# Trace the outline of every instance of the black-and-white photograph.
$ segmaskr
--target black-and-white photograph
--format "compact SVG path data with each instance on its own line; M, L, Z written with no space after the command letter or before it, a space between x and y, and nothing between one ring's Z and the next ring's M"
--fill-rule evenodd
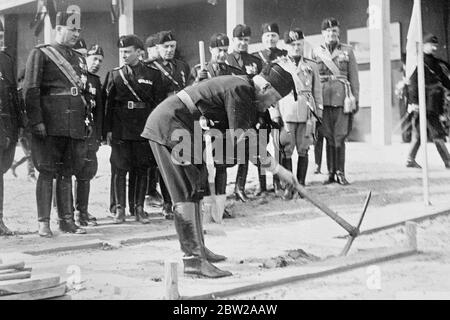
M155 305L171 318L237 319L243 314L281 320L283 300L450 300L450 158L448 138L450 131L450 2L446 0L0 0L0 300L163 300L171 303Z

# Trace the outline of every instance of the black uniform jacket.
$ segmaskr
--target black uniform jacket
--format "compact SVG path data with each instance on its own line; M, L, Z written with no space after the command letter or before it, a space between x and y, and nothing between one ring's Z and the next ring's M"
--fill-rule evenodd
M214 128L221 130L229 129L241 129L246 130L254 127L257 121L257 109L254 103L255 99L255 90L251 81L245 76L223 76L203 81L193 86L187 87L185 91L198 109L195 113L192 113L180 100L177 96L169 97L158 106L149 117L145 126L142 136L163 145L173 148L178 142L171 139L173 132L178 129L183 129L188 130L191 134L194 133L194 122L199 120L201 114L215 123Z
M236 68L240 69L248 75L252 77L260 73L262 69L263 65L261 59L257 57L246 52L233 52L228 55L227 60L228 64Z
M17 89L12 59L5 53L0 51L0 148L4 147L6 142L6 138L9 138L11 143L15 143L18 138L18 127L24 125L20 122L22 119L22 113L19 107L19 103L17 93Z
M165 62L161 59L155 60L171 77L166 76L162 71L163 86L167 92L166 91L166 96L170 95L181 90L190 84L191 81L190 68L188 64L181 60L175 58L170 61ZM149 65L154 65L154 62Z
M163 98L161 73L157 70L141 62L134 66L129 66L125 65L119 68L115 68L109 73L106 84L106 112L103 133L112 132L113 139L138 141L143 139L141 135L146 120L149 115L156 106ZM119 72L121 68L125 77L139 98L134 95L124 82ZM143 102L139 104L139 99Z
M24 94L27 113L31 126L41 123L45 124L48 136L64 136L76 139L84 139L86 135L86 123L87 109L81 97L81 91L76 95L71 94L72 84L53 61L52 61L39 49L44 46L38 46L32 50L27 60L24 87ZM87 70L85 59L77 52L67 47L57 44L51 45L71 64L73 68L80 77L87 77Z
M265 49L255 53L253 54L262 60L264 64L267 64L275 60L280 57L285 56L286 56L288 51L277 48L268 48L270 49Z
M425 70L425 76L427 112L436 113L434 114L440 115L444 113L443 105L444 106L444 87L450 90L450 80L448 76L444 71L442 66L447 64L432 55L424 54ZM418 104L418 82L417 67L410 79L410 83L408 87L408 95L409 103L414 104Z

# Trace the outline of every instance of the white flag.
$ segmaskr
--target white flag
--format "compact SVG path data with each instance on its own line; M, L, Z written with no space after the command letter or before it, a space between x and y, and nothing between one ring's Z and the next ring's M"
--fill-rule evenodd
M414 4L411 18L407 37L406 52L406 78L409 79L412 75L417 66L418 60L418 53L417 51L419 39L419 34L422 33L422 30L419 30L419 19L420 19L419 15L421 11L419 7L420 2L415 1Z

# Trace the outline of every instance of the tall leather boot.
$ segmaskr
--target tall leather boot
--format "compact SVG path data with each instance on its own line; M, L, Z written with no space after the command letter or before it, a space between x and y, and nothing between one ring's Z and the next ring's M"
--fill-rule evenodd
M162 210L162 215L168 220L172 220L174 219L174 215L172 207L173 207L172 202L169 191L167 188L163 179L160 179L160 186L164 202Z
M321 132L321 129L317 128L317 139L314 148L315 165L316 165L315 169L314 174L320 174L321 172L322 157L323 151L323 142L324 138Z
M86 180L76 179L75 184L75 207L78 212L78 219L80 226L88 226L90 222L94 226L98 225L97 224L96 218L89 214L88 207L89 202L90 186L90 180Z
M110 204L109 209L110 213L115 214L116 212L115 193L114 186L115 182L115 169L111 164L111 172L110 191Z
M209 262L216 263L224 261L228 258L222 255L216 254L208 249L205 245L204 235L203 224L202 214L201 212L199 203L196 203L196 214L198 226L198 228L200 231L202 242L205 252L206 258Z
M337 183L341 185L346 186L350 184L346 179L345 174L345 143L343 143L340 147L336 148L337 169L336 173L336 177Z
M37 180L36 189L36 196L38 217L39 229L38 233L40 237L52 238L53 234L50 228L50 215L52 206L53 190L53 174L40 173Z
M146 172L137 172L135 182L135 189L134 187L135 192L134 196L135 208L135 217L136 221L146 225L150 222L147 218L144 212L144 205L147 188L148 181L147 177L148 177Z
M67 233L80 234L84 234L87 232L75 224L74 218L74 214L72 204L72 181L71 177L58 176L56 182L56 198L59 220L59 226L60 230Z
M298 157L297 170L297 179L300 184L300 185L305 186L305 182L307 173L309 158L308 160L308 155L304 155L306 156L300 156Z
M163 205L163 198L161 194L157 191L157 184L160 179L159 178L159 172L157 167L153 167L148 169L148 176L147 193L147 197L145 201L145 202L147 206L160 207Z
M445 167L448 169L450 169L450 155L448 150L443 139L435 139L434 142L438 151L439 154L444 163Z
M236 179L235 188L234 192L236 200L239 200L245 203L249 200L249 199L245 192L245 187L248 171L249 165L248 161L244 164L239 164Z
M3 211L4 191L4 183L3 174L1 174L0 177L0 236L8 236L13 235L13 232L7 228L3 221Z
M266 177L265 173L263 176L261 167L258 163L257 168L258 174L258 178L259 184L255 192L255 196L261 196L262 194L267 192L267 188Z
M328 178L324 183L325 185L335 183L336 181L336 177L335 179L336 173L336 149L334 146L330 146L330 145L327 140L326 149L327 164L328 170Z
M201 230L199 229L198 220L196 213L196 203L190 202L176 203L174 207L175 225L180 242L181 248L185 255L183 258L184 268L184 273L189 274L194 274L210 278L217 278L231 276L230 272L221 270L213 265L206 259L206 255L202 240Z
M222 195L226 194L227 178L227 170L226 166L218 165L217 167L216 165L215 185L215 190L217 195Z
M294 193L293 189L291 188L285 188L284 193L282 197L282 199L288 201L293 199ZM284 158L283 161L282 166L291 172L293 171L292 160L291 158L287 159Z
M137 172L133 169L128 172L128 198L129 212L131 216L134 216L135 214L134 210L136 205L134 201L135 189L137 176Z
M115 195L116 211L114 219L114 224L120 224L125 222L125 218L126 188L126 172L117 172L114 176L114 187Z

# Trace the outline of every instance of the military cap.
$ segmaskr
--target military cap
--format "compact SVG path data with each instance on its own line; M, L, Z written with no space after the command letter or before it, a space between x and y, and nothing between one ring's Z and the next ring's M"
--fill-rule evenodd
M269 82L276 91L283 97L289 94L293 89L295 92L295 84L293 79L291 73L283 69L278 63L272 63L265 66L260 74L265 80Z
M76 14L80 15L80 12L73 11L75 12L58 12L56 15L56 26L60 25L63 26L68 26L68 23L70 23L70 20L68 19L73 19L74 15ZM75 26L78 28L79 28L79 26Z
M172 33L172 31L159 31L157 35L157 44L162 44L169 41L175 41L175 39Z
M430 33L429 33L425 35L423 39L423 43L426 43L439 44L438 38L434 35Z
M145 48L150 48L156 46L157 43L158 45L158 36L157 34L153 34L153 35L148 36L145 42Z
M279 36L279 28L277 23L264 23L262 26L262 32L263 34L269 32L277 33Z
M86 49L87 51L87 45L84 39L80 38L75 44L73 48L75 50Z
M129 34L131 35L125 35L120 37L118 41L118 46L119 48L123 48L131 46L133 46L138 49L144 49L144 46L142 41L140 38L133 34Z
M88 50L87 54L88 56L95 55L99 55L104 56L104 52L102 48L97 44L93 44L89 50Z
M217 33L213 34L210 40L210 47L213 48L218 47L229 46L229 40L228 36L222 33Z
M246 25L238 24L233 30L233 37L237 38L238 37L250 37L251 35L251 29L250 27Z
M300 29L296 28L296 29L291 30L284 33L284 40L286 44L287 44L291 43L295 41L304 39L304 35L302 31Z
M332 17L328 18L327 18L322 21L321 29L324 30L329 29L327 28L339 27L340 25L338 20Z

